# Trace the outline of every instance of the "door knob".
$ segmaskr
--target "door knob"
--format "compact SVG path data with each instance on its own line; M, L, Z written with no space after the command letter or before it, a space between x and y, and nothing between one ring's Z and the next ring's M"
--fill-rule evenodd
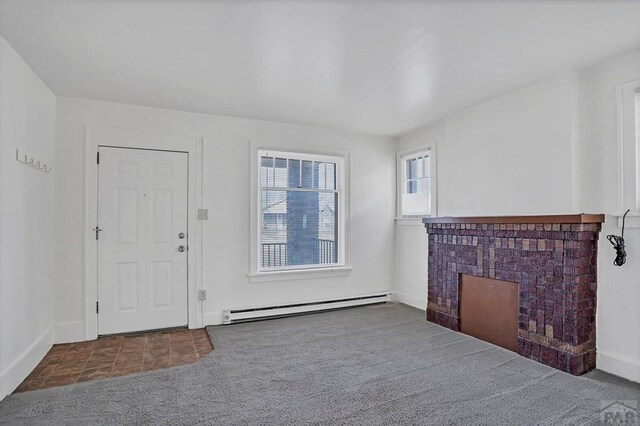
M178 245L178 250L179 252L183 252L185 251L185 247L184 245L180 245L179 247Z

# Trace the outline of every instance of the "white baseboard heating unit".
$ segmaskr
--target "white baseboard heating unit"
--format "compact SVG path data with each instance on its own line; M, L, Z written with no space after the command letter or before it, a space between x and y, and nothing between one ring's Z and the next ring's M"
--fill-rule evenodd
M374 304L385 303L391 301L390 293L379 294L341 299L304 303L240 309L223 310L223 324L230 324L279 317L296 315L315 312L351 307Z

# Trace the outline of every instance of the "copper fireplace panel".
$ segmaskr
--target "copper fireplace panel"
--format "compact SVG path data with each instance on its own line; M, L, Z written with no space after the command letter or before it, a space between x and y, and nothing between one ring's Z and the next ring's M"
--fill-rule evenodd
M460 279L460 331L464 333L513 351L517 351L518 323L518 284L504 281L461 274Z

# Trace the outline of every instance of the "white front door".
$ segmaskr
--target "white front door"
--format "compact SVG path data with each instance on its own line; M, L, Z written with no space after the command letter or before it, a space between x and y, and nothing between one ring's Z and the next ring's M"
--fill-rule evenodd
M187 249L188 153L108 147L100 146L99 150L98 181L98 301L98 334L102 335L188 325Z

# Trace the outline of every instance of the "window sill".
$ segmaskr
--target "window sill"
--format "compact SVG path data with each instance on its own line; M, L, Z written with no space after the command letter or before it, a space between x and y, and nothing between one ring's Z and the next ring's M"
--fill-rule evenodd
M264 282L309 279L344 276L348 276L353 268L352 266L335 266L337 267L325 268L316 268L289 270L266 272L258 272L248 274L250 284L251 283Z
M423 216L403 217L399 217L395 218L395 221L398 226L416 226L423 227L422 219L425 217L431 217L427 215L428 216Z
M630 211L626 217L625 224L625 228L640 228L640 211ZM617 218L617 224L618 228L622 228L623 218L624 213L620 214L615 214L611 216Z

